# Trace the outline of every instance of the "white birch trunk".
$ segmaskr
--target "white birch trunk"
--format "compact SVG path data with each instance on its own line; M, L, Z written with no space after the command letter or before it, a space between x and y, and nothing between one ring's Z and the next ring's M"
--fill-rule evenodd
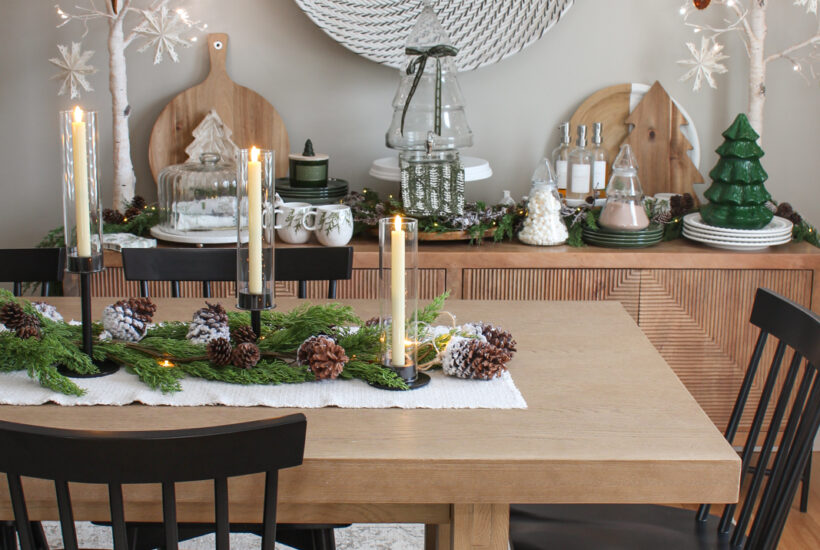
M764 53L764 49L767 30L766 16L767 0L752 0L749 13L749 24L748 31L750 61L749 78L749 90L748 117L751 125L762 138L758 141L762 143L763 127L763 116L766 97L766 87L765 83L766 71L766 63Z
M134 198L136 179L131 159L128 120L130 112L127 95L127 87L125 49L122 14L110 20L110 29L108 45L109 51L110 91L112 98L114 173L113 200L114 208L123 210Z

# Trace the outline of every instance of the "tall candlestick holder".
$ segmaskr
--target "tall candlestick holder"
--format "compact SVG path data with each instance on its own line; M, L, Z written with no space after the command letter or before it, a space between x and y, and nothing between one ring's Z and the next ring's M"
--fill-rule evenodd
M98 117L96 111L84 112L78 107L72 111L61 111L60 116L60 127L63 159L63 206L66 255L66 271L79 274L80 280L82 333L83 337L83 351L97 368L99 372L88 374L77 373L63 366L59 367L60 372L70 377L93 377L111 374L119 369L119 365L109 360L93 360L93 346L91 296L91 275L104 269L102 245L102 230L97 152L98 134Z
M240 150L237 174L237 308L250 311L252 327L257 336L261 336L261 311L274 307L274 222L273 218L274 206L274 151L253 148ZM246 229L248 233L247 241L243 242L243 233Z
M418 264L418 221L414 219L397 217L379 219L379 300L380 354L382 365L394 371L407 385L410 389L415 389L426 385L430 380L429 376L417 369L418 328L417 313L419 285ZM372 384L376 387L387 389L395 389L377 384Z

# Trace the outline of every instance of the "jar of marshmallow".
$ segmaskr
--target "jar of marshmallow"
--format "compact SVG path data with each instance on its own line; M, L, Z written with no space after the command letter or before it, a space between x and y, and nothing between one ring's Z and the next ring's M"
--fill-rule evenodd
M522 228L518 235L519 240L526 244L542 246L550 246L562 244L568 239L568 232L561 216L561 199L549 160L545 156L539 163L532 176L532 186L528 198L527 208L528 212Z

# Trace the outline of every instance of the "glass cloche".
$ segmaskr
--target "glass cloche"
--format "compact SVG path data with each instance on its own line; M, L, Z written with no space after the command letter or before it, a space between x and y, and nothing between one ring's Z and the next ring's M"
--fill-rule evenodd
M623 231L638 231L647 228L650 223L643 205L643 191L639 181L637 164L629 144L623 144L618 155L612 165L612 173L606 189L606 203L601 214L599 221L602 226L609 229Z
M222 161L219 153L202 153L199 158L199 162L189 162L166 167L160 172L158 189L160 212L160 225L165 231L182 232L228 230L236 228L236 166L232 163Z

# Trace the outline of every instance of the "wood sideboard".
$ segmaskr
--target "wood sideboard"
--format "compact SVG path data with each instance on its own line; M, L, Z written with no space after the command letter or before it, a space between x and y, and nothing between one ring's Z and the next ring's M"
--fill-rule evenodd
M506 300L616 300L622 304L720 429L725 426L758 331L747 323L756 287L766 287L816 311L820 311L820 250L806 243L796 243L756 252L733 252L709 248L681 239L646 249L628 250L587 247L533 247L517 243L484 243L480 246L469 246L465 243L421 243L419 248L420 296L426 300L449 289L454 298ZM371 239L354 240L354 272L352 280L338 282L338 298L377 298L378 243ZM94 291L97 296L129 296L138 294L137 283L124 281L119 253L105 252L106 271L95 276ZM214 296L233 296L232 283L214 283ZM277 296L295 296L295 282L277 284ZM308 284L309 297L322 298L327 289L323 283ZM199 283L182 284L183 296L200 296ZM151 286L152 296L168 296L168 284ZM589 334L590 347L596 345L596 334ZM774 348L770 344L765 360L770 358ZM760 388L764 380L756 380L755 388Z

